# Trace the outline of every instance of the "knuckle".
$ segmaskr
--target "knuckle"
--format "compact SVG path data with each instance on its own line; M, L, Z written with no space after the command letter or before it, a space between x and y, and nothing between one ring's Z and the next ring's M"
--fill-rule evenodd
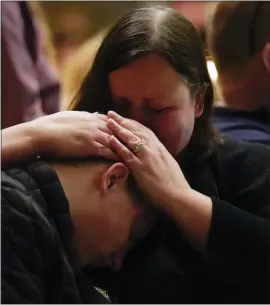
M99 148L99 152L101 156L106 156L110 154L112 154L112 153L111 149L107 148L106 146L102 146Z
M128 124L127 120L125 120L121 122L121 126L125 128L129 125Z
M125 119L120 123L122 127L127 128L128 128L130 124L130 120L129 119Z
M135 136L132 136L130 140L131 144L134 144L138 142L139 138L138 137L134 135Z
M94 135L88 132L81 132L78 134L78 138L77 138L79 141L88 145L90 144L91 145L93 143L94 139Z
M104 155L106 153L106 149L105 146L100 146L98 150L101 155Z
M133 160L133 156L132 152L128 151L126 153L126 160L127 162Z

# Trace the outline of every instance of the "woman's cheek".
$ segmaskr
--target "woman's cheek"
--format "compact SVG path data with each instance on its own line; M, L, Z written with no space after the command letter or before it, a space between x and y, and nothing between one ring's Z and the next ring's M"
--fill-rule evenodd
M161 117L160 116L160 121L157 125L160 127L159 133L163 135L161 141L172 155L175 156L179 154L188 144L191 138L193 132L194 124L194 115L190 112L186 112L179 110L174 110Z
M181 120L177 119L175 115L169 114L165 115L165 114L161 116L152 120L153 127L152 129L155 133L164 146L165 146L172 155L175 156L182 150L182 132L184 128L183 127L181 123Z

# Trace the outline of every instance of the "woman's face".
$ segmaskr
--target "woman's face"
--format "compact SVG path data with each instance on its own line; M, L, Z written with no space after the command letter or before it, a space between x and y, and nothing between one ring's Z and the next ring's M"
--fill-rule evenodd
M190 92L184 80L165 59L161 56L153 54L143 58L139 59L131 64L110 73L109 78L110 88L114 103L114 110L124 116L138 121L153 130L160 140L173 156L177 156L188 143L191 137L193 130L195 118L200 116L203 111L203 102L197 103L192 100Z

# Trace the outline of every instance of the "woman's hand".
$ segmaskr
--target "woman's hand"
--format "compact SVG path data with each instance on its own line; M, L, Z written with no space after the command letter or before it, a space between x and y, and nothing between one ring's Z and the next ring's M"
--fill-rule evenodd
M162 208L162 204L170 198L174 198L180 192L185 192L191 190L178 164L172 156L158 139L152 131L139 123L122 117L114 112L110 111L108 114L109 121L108 119L107 125L111 130L115 136L111 136L111 146L130 169L139 186L150 198L155 204ZM141 150L136 153L132 152L136 148L136 144L140 139L144 139L147 143L141 147Z
M192 189L186 180L178 164L157 138L152 131L137 122L124 118L113 112L108 112L109 119L107 124L116 137L112 136L110 140L111 146L130 169L135 179L139 186L151 200L154 205L168 215L176 224L192 246L203 254L205 251L211 224L212 214L212 199ZM146 144L139 145L135 144L142 139L146 140ZM120 143L119 138L124 144ZM138 148L136 153L133 152Z
M76 157L99 156L114 160L119 160L118 156L114 153L110 147L110 136L112 133L107 126L107 116L100 114L92 114L87 112L67 111L62 111L57 113L39 118L30 122L17 125L2 130L2 161L4 165L10 163L25 160L31 157L39 155L52 155L62 157Z
M110 138L111 132L107 126L107 117L108 116L96 113L92 114L87 112L75 111L62 111L49 116L45 116L31 122L37 133L37 145L39 149L39 152L51 154L59 156L72 157L99 156L111 159L117 159L116 154L110 149Z

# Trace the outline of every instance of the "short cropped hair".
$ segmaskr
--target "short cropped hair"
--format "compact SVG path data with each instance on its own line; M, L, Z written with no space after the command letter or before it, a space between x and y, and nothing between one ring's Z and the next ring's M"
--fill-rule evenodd
M80 157L76 158L66 157L61 157L53 156L45 159L44 161L46 161L50 164L62 164L69 165L75 167L82 167L86 164L92 163L93 164L105 164L112 165L117 162L116 161L110 160L103 157L94 156L88 157ZM141 203L146 204L144 203L150 202L149 201L142 191L141 191L134 178L130 173L127 180L127 187L130 192L130 194L136 203Z
M245 67L248 62L256 53L260 51L267 42L270 42L270 2L249 1L238 1L234 2L218 2L209 5L206 18L206 37L209 50L214 60L219 74L232 76L245 69Z

